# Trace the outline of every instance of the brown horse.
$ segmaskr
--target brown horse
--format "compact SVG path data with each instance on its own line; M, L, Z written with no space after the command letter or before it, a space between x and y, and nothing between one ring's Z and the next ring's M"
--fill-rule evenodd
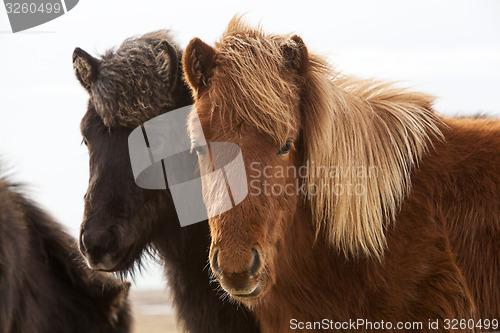
M73 60L77 78L87 90L90 96L87 111L81 122L81 131L90 156L90 176L88 189L85 198L85 211L80 234L80 249L93 269L133 274L134 268L141 267L141 258L150 254L158 254L165 269L166 279L173 296L173 301L180 323L186 331L193 333L252 333L260 332L252 314L240 306L221 299L222 294L216 290L216 285L210 284L211 279L207 265L208 250L210 242L208 223L204 222L181 228L170 192L166 191L145 190L137 186L134 180L128 148L128 138L133 129L148 120L171 110L191 104L192 100L188 87L182 80L181 58L182 52L175 44L169 31L162 30L126 40L118 49L108 51L100 60L79 49L75 50Z
M197 39L192 39L185 52L183 63L186 77L195 95L193 118L199 117L203 133L190 124L193 142L233 142L241 148L247 173L248 196L241 204L209 220L212 239L210 254L211 267L221 285L230 296L253 309L261 323L262 332L287 332L292 330L373 332L378 331L427 331L452 332L458 323L461 332L494 330L500 312L500 121L485 119L454 119L437 116L431 111L432 97L381 83L357 80L335 72L326 61L308 50L300 37L269 35L246 26L237 18L232 20L222 38L212 47ZM214 199L207 196L212 185L204 181L205 201ZM221 157L213 155L210 163Z
M29 332L50 333L54 332L69 333L126 333L131 331L131 317L127 298L129 283L119 281L105 274L90 270L86 265L78 250L76 241L61 230L61 226L33 202L27 199L21 186L12 184L4 179L0 178L0 333L20 333Z

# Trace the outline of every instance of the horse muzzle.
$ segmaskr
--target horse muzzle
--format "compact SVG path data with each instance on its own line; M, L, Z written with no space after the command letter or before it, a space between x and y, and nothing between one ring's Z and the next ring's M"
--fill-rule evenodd
M231 265L231 262L234 262L234 257L226 261L219 249L214 248L211 263L212 269L224 290L232 296L236 298L245 298L256 297L260 295L265 278L265 274L262 263L261 257L258 250L252 247L251 256L251 260L247 260L250 258L242 258L237 262L250 262L249 266L240 264L236 266Z
M119 235L111 228L103 232L86 230L82 228L80 232L79 245L80 251L85 258L89 267L94 270L107 271L114 271L118 270L124 253L129 251L122 251Z

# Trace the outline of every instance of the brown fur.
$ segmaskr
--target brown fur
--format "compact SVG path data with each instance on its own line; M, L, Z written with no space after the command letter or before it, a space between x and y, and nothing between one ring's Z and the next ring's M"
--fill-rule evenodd
M324 318L340 321L361 318L389 321L422 321L426 332L428 319L491 319L500 317L500 201L500 122L496 120L440 118L431 111L431 96L399 89L388 84L359 80L338 74L320 57L309 52L299 37L267 35L260 30L248 28L237 17L231 23L220 41L212 48L199 40L193 40L185 51L184 68L196 100L195 104L207 141L229 141L240 145L248 172L254 163L275 168L298 167L313 163L318 166L348 169L352 166L366 168L375 167L376 177L360 177L351 172L329 175L324 169L300 179L305 186L327 184L329 190L309 195L250 195L237 207L209 220L212 238L210 258L212 267L223 288L234 298L252 308L260 321L263 332L289 332L289 319L295 318L301 321L319 321ZM365 190L359 195L335 194L331 188L350 185L360 185ZM259 174L258 180L281 186L294 183L294 175L265 179ZM248 267L254 267L253 248L259 252L261 266L257 273L248 275ZM289 138L295 142L289 153L277 156L276 152ZM205 84L199 85L194 77L205 77ZM197 66L199 59L214 59ZM446 332L441 321L440 332Z

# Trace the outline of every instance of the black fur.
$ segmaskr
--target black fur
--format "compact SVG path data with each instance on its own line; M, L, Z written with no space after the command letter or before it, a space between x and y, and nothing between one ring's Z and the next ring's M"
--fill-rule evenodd
M60 226L32 202L27 199L5 180L0 179L0 333L51 333L55 332L68 333L130 333L131 321L127 299L129 285L97 272L92 271L86 267L74 240L61 230Z

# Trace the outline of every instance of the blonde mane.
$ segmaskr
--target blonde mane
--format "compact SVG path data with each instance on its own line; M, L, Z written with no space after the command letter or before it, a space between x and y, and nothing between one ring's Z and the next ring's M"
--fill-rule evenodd
M224 84L215 84L210 94L215 107L230 111L244 123L248 123L271 136L278 142L283 142L297 128L301 129L304 157L303 164L307 163L322 167L320 172L310 172L304 181L306 186L322 184L320 188L327 189L307 198L318 232L324 230L330 242L347 256L367 255L381 258L386 245L384 230L387 224L394 221L402 200L410 188L410 175L434 139L442 139L440 128L442 122L433 112L431 108L433 97L426 94L406 91L391 84L365 80L359 80L336 73L324 59L309 52L307 71L301 75L293 76L286 68L281 46L291 40L289 36L267 36L259 29L246 27L237 16L231 22L220 42L216 44L218 67L211 81L224 80ZM355 172L338 172L334 178L327 174L328 170L355 170L359 167L366 168L376 167L376 177L360 176ZM363 194L346 195L336 195L333 188L358 186L364 189ZM300 104L301 115L290 113L290 106Z
M441 120L430 110L434 97L421 93L409 92L391 84L372 81L363 81L339 75L334 78L332 71L322 59L311 55L305 94L303 100L303 113L302 134L304 138L305 160L324 166L326 170L336 168L341 171L333 177L324 173L311 173L305 182L309 184L318 184L326 181L329 189L340 188L344 190L358 186L362 189L361 193L337 195L332 191L321 191L309 200L317 230L324 228L331 242L347 255L370 255L380 258L383 254L386 243L384 230L387 223L394 221L402 200L410 188L411 173L431 144L433 138L443 139L440 129ZM374 167L376 171L375 177L366 171ZM361 175L356 172L360 168L364 170Z
M280 46L289 41L289 36L268 36L263 33L260 28L254 29L250 28L243 23L240 17L236 17L231 20L225 33L219 42L215 43L217 68L211 80L212 84L209 93L213 107L227 112L227 117L237 116L237 122L250 123L261 131L273 137L277 144L283 144L289 136L299 125L299 120L293 113L289 112L289 106L299 102L299 89L295 81L282 75L286 71ZM258 115L255 110L263 110Z

